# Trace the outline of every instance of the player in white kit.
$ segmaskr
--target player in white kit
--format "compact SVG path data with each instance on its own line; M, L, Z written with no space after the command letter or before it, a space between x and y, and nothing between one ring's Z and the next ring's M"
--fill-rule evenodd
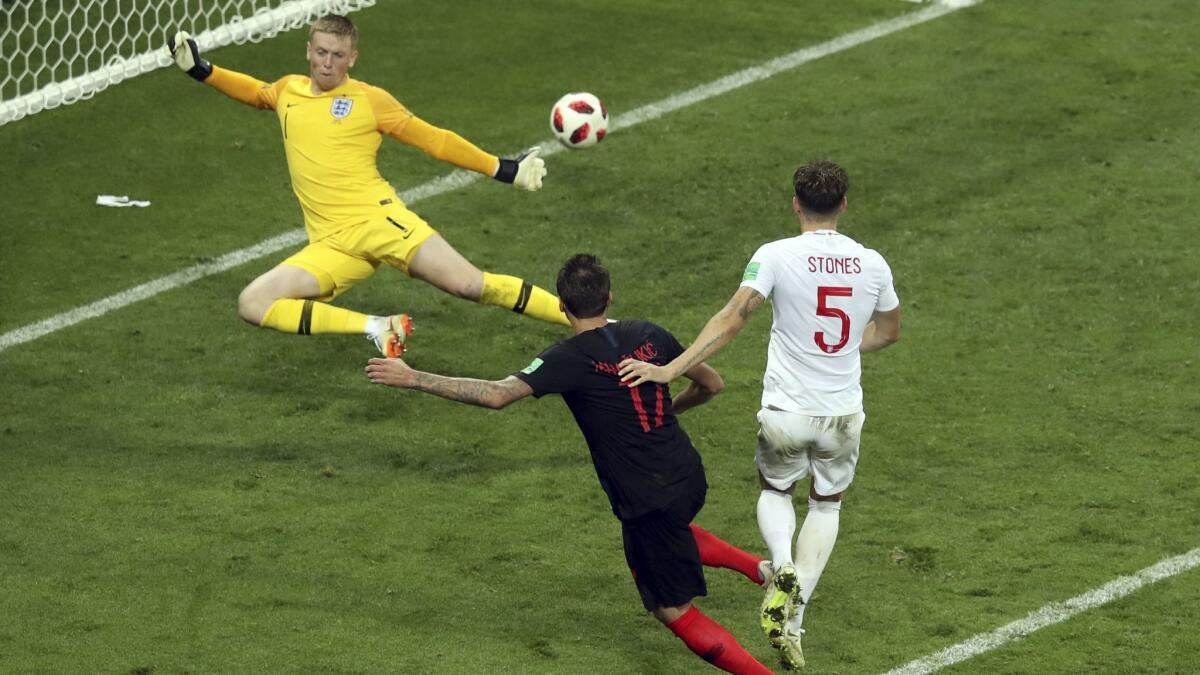
M900 338L900 310L890 268L881 255L838 232L838 218L847 206L848 177L842 168L827 160L801 166L794 175L795 195L791 204L801 223L800 235L765 244L756 252L745 269L741 285L725 307L711 318L693 344L677 358L662 367L630 359L620 363L622 379L631 387L647 381L666 383L712 356L738 334L755 310L771 297L774 316L763 383L756 462L761 488L757 511L760 530L771 554L775 575L762 604L761 623L786 668L800 668L804 663L800 640L803 612L836 542L842 496L854 477L863 422L860 353L881 350ZM796 484L811 475L807 515L793 546L797 517L791 500Z

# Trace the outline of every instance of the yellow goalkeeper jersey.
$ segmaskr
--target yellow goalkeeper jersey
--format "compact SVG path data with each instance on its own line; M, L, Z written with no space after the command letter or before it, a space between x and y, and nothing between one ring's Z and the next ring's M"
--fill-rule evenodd
M302 207L309 241L317 241L340 229L366 221L381 204L401 202L391 185L379 173L376 160L383 133L419 149L436 158L491 177L497 169L500 161L451 131L432 126L414 115L385 90L349 78L334 90L313 95L308 76L290 75L269 84L242 73L215 67L205 83L235 99L258 108L277 111L292 184Z

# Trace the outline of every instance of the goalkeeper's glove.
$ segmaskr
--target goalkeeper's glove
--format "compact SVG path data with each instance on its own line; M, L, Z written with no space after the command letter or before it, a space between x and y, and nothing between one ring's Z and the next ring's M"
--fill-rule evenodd
M167 46L177 66L182 70L195 79L202 82L212 74L212 65L201 57L199 48L195 40L186 31L180 31L167 40Z
M538 191L542 186L542 179L547 173L544 160L538 157L541 148L536 146L522 153L515 159L500 159L500 163L494 178L501 181L529 191Z

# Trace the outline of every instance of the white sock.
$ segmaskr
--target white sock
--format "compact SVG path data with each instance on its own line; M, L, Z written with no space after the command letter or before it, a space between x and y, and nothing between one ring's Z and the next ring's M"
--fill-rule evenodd
M762 489L757 506L757 518L761 534L769 550L774 565L776 569L783 564L792 562L792 542L796 526L796 517L790 494L770 489Z
M389 317L373 316L368 317L365 328L365 333L369 336L377 335L389 329Z
M801 588L801 598L805 604L797 605L795 614L789 619L788 626L793 630L799 630L802 623L804 611L834 547L839 528L841 501L818 501L810 498L808 511L796 542L795 558L798 578Z

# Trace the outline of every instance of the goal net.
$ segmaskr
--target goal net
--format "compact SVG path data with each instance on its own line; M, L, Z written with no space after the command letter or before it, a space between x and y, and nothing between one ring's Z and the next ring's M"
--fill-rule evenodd
M376 0L0 0L0 16L4 21L0 42L0 126L38 112L88 98L112 84L173 63L163 47L168 34L180 29L190 32L203 50L265 39L282 31L306 26L325 13L343 14L374 5Z

